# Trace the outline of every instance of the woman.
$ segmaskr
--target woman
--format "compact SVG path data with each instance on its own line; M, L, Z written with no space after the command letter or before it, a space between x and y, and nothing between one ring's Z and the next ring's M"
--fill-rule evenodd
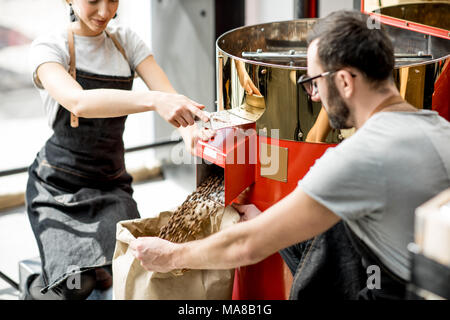
M31 56L34 83L39 89L54 132L39 153L30 168L26 195L28 216L39 247L43 270L43 274L29 279L28 299L85 299L99 283L110 287L110 269L115 243L115 226L118 221L139 218L136 202L132 199L131 177L126 171L124 161L124 145L122 137L126 115L140 112L155 111L168 122L179 128L188 148L192 148L201 135L206 140L213 134L207 130L199 131L193 126L195 117L208 122L207 116L201 111L203 106L183 96L177 94L145 44L131 31L125 28L112 28L107 25L115 17L119 0L66 0L70 6L72 22L67 29L35 40L32 45ZM135 71L152 91L144 92L131 92Z

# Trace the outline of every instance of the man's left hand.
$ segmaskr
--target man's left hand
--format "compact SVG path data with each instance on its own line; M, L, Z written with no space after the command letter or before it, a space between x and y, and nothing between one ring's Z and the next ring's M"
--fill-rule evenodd
M157 272L166 273L176 269L173 262L173 253L177 244L171 242L157 237L141 237L131 242L129 247L132 253L141 263L142 267L149 271L153 271Z
M250 220L254 218L260 214L261 212L255 205L251 204L245 205L234 203L232 205L233 209L234 208L238 211L241 216L240 221L242 222Z

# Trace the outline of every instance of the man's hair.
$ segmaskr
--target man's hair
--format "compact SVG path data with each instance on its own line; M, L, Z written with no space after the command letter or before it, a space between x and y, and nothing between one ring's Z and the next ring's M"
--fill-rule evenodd
M391 77L395 62L393 45L384 29L380 26L382 28L368 28L372 23L369 16L356 11L337 11L318 21L308 35L308 45L318 38L318 56L320 62L326 71L335 71L345 67L354 67L364 74L369 82L373 83L375 86Z

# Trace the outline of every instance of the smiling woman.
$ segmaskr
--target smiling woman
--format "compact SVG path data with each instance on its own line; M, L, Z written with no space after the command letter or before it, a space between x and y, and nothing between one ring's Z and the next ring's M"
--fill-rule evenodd
M72 20L79 20L79 23L75 24L76 28L74 31L77 34L85 36L94 36L99 34L103 31L110 20L116 16L119 4L119 0L112 0L102 1L96 0L92 1L80 0L65 0L71 7L71 14L75 19Z
M85 299L100 282L102 286L110 285L111 264L115 243L115 228L118 221L139 218L137 205L133 198L132 179L125 166L123 133L127 116L131 114L155 111L164 119L175 127L179 128L187 146L194 148L196 139L211 136L196 129L194 118L209 120L201 110L204 106L176 93L164 72L155 61L151 50L135 32L126 27L110 24L118 9L119 1L105 0L72 0L67 2L75 19L66 27L37 38L31 45L30 56L34 84L38 89L47 112L53 133L39 153L30 168L26 194L28 216L39 247L43 271L42 275L33 280L29 287L29 297L33 299ZM81 275L81 289L68 290L69 279L74 265ZM136 72L150 90L131 91Z

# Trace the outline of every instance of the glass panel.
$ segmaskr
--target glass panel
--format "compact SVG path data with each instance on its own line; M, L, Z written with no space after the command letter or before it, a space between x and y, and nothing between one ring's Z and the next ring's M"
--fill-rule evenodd
M450 1L437 1L433 0L427 1L403 0L364 0L364 11L369 12L376 12L380 14L405 20L447 30L450 30Z
M0 156L0 171L14 169L29 166L38 152L52 132L51 128L38 91L33 85L29 61L29 53L31 42L39 36L59 30L64 30L69 22L69 10L64 0L23 0L19 1L5 0L0 0ZM150 5L148 1L130 2L125 1L120 4L117 20L110 22L131 27L145 42L150 43ZM154 121L151 113L130 116L124 136L126 148L152 143L154 139L150 124ZM134 86L135 90L148 90L145 85L140 79L136 79Z

